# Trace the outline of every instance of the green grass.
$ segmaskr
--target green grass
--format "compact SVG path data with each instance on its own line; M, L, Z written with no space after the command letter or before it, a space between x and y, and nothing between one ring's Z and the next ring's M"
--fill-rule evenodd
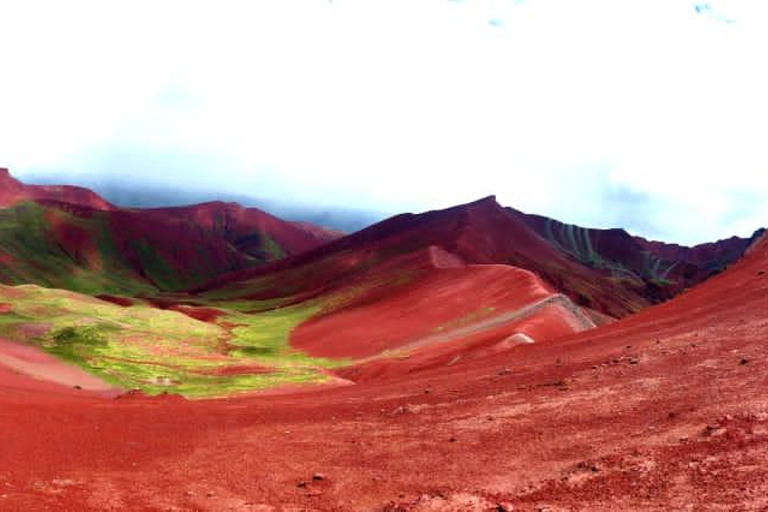
M96 250L96 264L90 267L84 254L68 254L55 240L46 217L46 209L36 203L24 202L9 208L0 209L0 257L0 281L11 284L34 283L44 286L64 288L90 294L106 293L125 294L150 293L156 290L150 285L137 279L120 257L109 234L103 212L95 212L92 217L81 218L59 210L54 211L70 229L79 231L92 240Z
M0 336L16 341L35 344L55 355L79 366L110 383L125 388L137 388L151 394L165 392L178 393L191 398L224 396L287 384L316 383L325 381L324 369L336 367L347 362L312 357L291 348L288 341L291 330L321 309L319 304L288 307L256 314L230 309L214 324L199 321L177 312L155 309L140 303L129 308L123 308L68 291L26 285L15 287L0 286L0 302L12 305L13 311L0 315ZM261 367L265 371L245 374L221 375L216 372L229 367ZM242 310L258 308L259 304L236 303Z

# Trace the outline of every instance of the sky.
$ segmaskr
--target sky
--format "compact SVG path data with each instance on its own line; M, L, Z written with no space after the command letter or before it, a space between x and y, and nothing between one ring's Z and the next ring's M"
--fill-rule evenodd
M219 190L305 203L398 212L442 208L495 193L501 204L591 227L621 227L651 238L690 244L750 233L768 223L768 1L755 0L697 2L682 0L417 0L77 1L8 0L0 3L0 164L21 178L53 173L74 184L94 176L175 187Z

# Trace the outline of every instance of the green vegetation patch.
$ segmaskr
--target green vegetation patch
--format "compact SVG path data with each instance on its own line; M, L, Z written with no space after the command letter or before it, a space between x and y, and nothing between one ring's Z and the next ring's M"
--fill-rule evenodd
M0 336L20 342L36 344L50 353L75 364L112 384L125 388L138 388L150 394L165 392L178 393L188 397L217 397L289 384L319 383L327 379L325 370L347 362L311 357L290 347L288 341L291 330L319 310L320 305L304 305L253 314L228 309L215 323L206 323L177 312L157 309L140 303L131 307L122 307L69 291L43 288L34 284L15 287L0 286L0 302L12 305L13 311L0 315Z

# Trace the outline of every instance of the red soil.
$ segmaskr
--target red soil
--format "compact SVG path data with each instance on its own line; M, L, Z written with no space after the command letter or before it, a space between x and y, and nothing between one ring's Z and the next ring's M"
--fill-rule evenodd
M0 388L16 388L55 392L60 395L63 391L59 387L70 388L78 386L84 390L106 393L114 393L115 389L77 367L66 364L34 347L15 343L0 339Z
M95 297L106 302L123 307L129 307L134 305L134 300L126 297L115 296L104 294L102 294Z
M332 357L367 357L413 342L423 337L447 333L454 329L517 310L553 295L534 274L517 268L498 265L474 265L461 268L434 269L410 284L396 289L393 293L380 297L375 301L366 300L363 304L351 306L327 316L322 316L304 323L295 330L292 336L292 345L314 355Z
M200 321L204 322L215 323L218 318L225 314L225 312L219 309L207 307L199 307L180 305L175 305L168 308L170 310L178 312Z
M187 403L137 398L110 402L87 395L42 393L22 376L2 376L0 399L0 450L4 463L0 478L0 507L9 510L171 510L270 510L269 506L300 510L518 510L760 510L768 506L768 467L764 464L768 442L768 402L765 397L768 329L768 239L762 241L737 265L678 298L602 328L564 338L481 354L477 358L408 368L347 386L302 393Z
M231 366L226 366L214 368L206 372L207 374L223 376L244 375L268 374L274 371L273 369L257 365L233 365Z

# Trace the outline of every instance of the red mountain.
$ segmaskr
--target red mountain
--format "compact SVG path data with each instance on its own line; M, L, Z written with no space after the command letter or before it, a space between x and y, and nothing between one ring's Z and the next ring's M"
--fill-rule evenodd
M367 363L345 371L357 384L292 393L185 402L168 398L108 400L94 393L41 382L12 370L0 371L0 432L0 449L9 468L3 476L3 504L10 510L79 510L180 508L184 509L283 508L394 510L662 510L673 509L762 510L768 490L768 469L764 463L768 436L768 414L765 401L768 275L768 240L765 236L750 247L743 258L718 275L673 300L607 326L547 343L520 345L512 351L489 351L464 360L461 352L437 352L434 347ZM42 368L48 361L0 344L1 356L12 364ZM457 257L438 251L434 259L449 266ZM466 336L459 341L460 349L477 348Z
M604 275L654 302L669 299L684 289L700 283L739 259L750 245L763 231L759 231L749 239L735 237L717 242L688 247L660 242L651 242L639 237L634 237L622 229L593 229L567 224L542 216L527 214L508 208L510 215L520 222L526 224L561 253Z
M284 221L255 208L247 208L231 203L208 203L186 207L144 210L115 208L90 190L75 187L24 185L4 171L0 173L0 282L12 284L33 283L91 293L114 293L129 294L184 290L201 284L222 274L259 265L314 248L340 235L315 226Z
M582 306L617 318L638 311L654 302L654 297L646 291L646 284L641 280L617 280L609 273L584 263L542 236L524 219L500 206L492 196L466 205L417 215L407 214L397 216L316 249L266 267L226 276L210 284L207 288L233 286L241 290L249 289L248 280L270 275L273 282L279 282L279 291L254 286L254 297L271 298L286 291L297 296L311 296L346 285L362 276L369 276L385 261L390 265L397 259L435 246L464 264L504 264L532 271L546 281L553 289L565 294ZM409 272L407 263L399 272Z
M8 207L23 201L36 200L48 200L81 205L100 210L113 210L115 207L89 189L74 186L62 185L26 185L12 177L7 168L0 168L0 207Z

